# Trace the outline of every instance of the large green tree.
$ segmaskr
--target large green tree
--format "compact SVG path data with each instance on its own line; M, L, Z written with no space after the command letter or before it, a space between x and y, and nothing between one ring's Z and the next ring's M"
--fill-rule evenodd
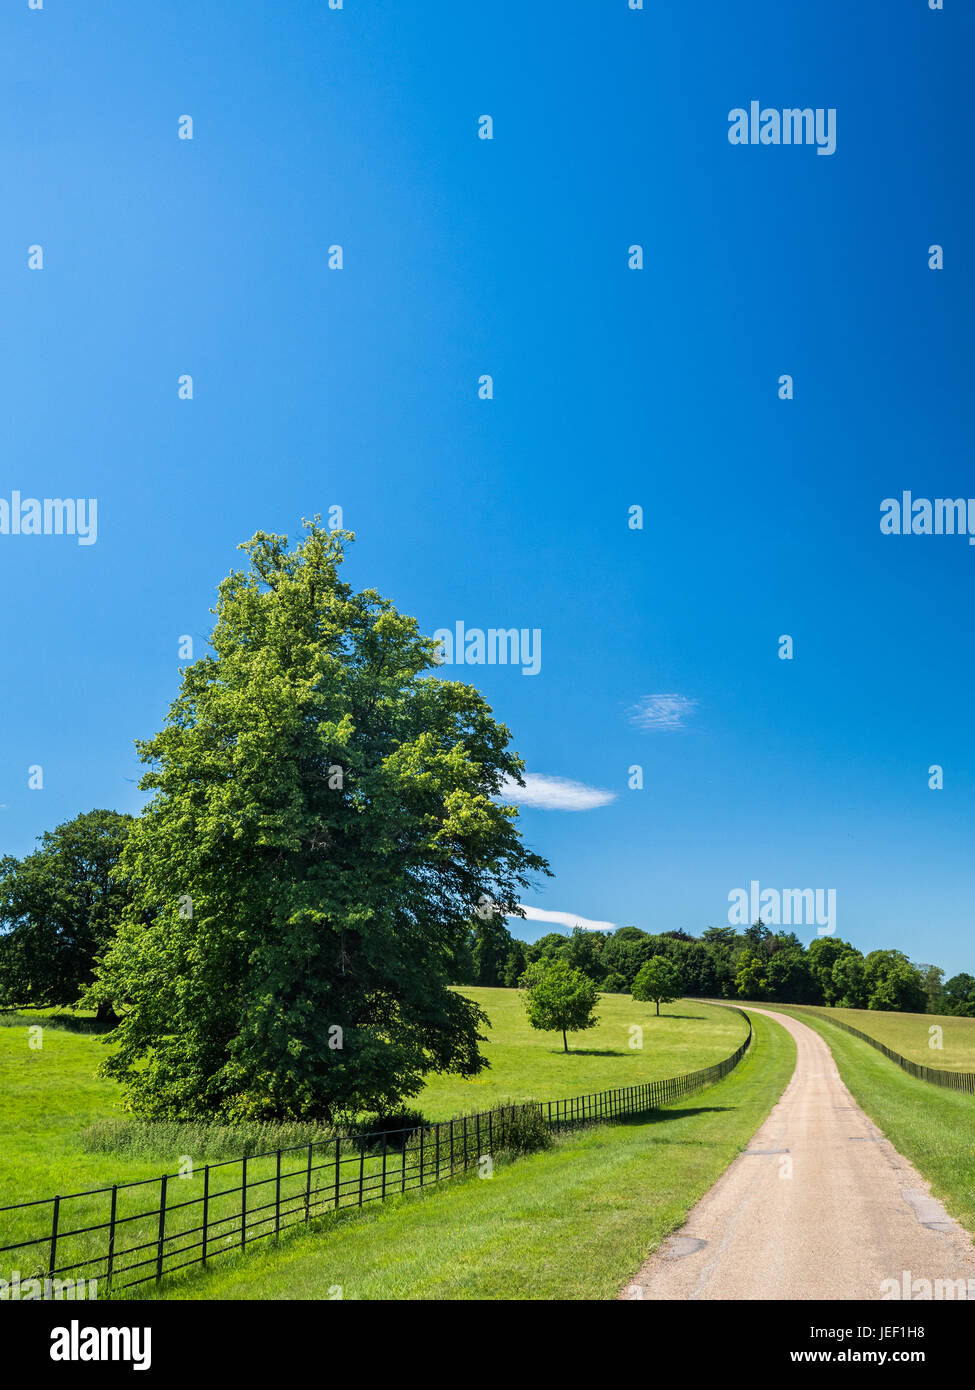
M473 1076L486 1064L478 1049L483 1010L447 985L474 910L487 896L509 913L545 861L523 848L515 808L499 801L507 777L520 782L523 766L482 696L474 688L436 675L438 646L374 590L355 591L338 576L348 533L327 531L315 520L291 549L286 538L261 532L242 546L250 565L220 583L210 652L187 668L162 732L136 747L148 768L141 785L155 793L127 846L123 862L136 884L136 901L102 966L96 990L122 1002L123 1012L105 1070L123 1083L131 1107L148 1116L343 1117L368 1109L383 1113L419 1091L430 1069Z
M134 820L128 815L101 809L84 813L41 835L39 848L21 860L8 856L0 860L0 998L9 1003L33 1006L66 1006L75 1004L92 982L95 959L107 948L131 896L124 875L113 873ZM110 996L101 999L101 1019L112 1018Z

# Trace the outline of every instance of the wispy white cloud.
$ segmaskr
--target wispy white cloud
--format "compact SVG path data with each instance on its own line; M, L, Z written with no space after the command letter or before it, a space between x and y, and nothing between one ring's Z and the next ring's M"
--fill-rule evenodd
M522 787L513 779L507 778L501 793L502 799L508 802L540 809L570 811L582 811L594 809L608 804L616 799L616 793L602 789L590 787L572 780L554 776L526 773L523 777L526 786Z
M697 705L697 701L673 692L672 694L655 694L644 696L630 711L631 722L644 729L671 729L684 727L686 721Z
M524 919L557 925L563 925L571 928L577 926L585 930L602 931L615 931L615 923L588 919L579 915L566 912L544 910L520 904L524 915ZM517 922L519 918L513 918L509 921Z

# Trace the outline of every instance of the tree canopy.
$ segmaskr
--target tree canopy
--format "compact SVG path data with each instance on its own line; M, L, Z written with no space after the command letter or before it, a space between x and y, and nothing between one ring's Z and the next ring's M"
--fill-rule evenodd
M114 872L134 821L130 815L99 809L81 814L41 836L39 848L21 860L6 855L0 862L0 1000L28 1007L74 1005L91 984L96 958L106 949L131 897L125 877ZM111 998L103 999L102 1017L110 1016Z
M509 747L510 735L475 688L434 675L438 646L374 590L355 591L338 577L350 533L328 531L315 520L291 549L286 537L260 532L242 546L249 564L220 583L210 652L186 669L162 731L136 746L148 769L140 785L154 793L124 851L136 897L104 961L92 996L119 1000L122 1015L105 1070L123 1083L131 1107L155 1117L332 1118L371 1109L383 1114L418 1091L430 1069L474 1075L486 1064L478 1049L483 1011L447 985L475 907L486 895L508 913L545 861L522 846L515 808L498 800L508 778L520 783L523 763Z
M635 1000L654 1002L656 1006L656 1015L659 1016L660 1004L672 1002L681 996L683 989L681 973L676 961L666 956L660 955L652 958L643 965L637 974L632 989L632 996Z
M585 1031L595 1026L598 1021L594 1011L598 996L597 986L585 974L562 959L537 961L528 967L521 979L527 1016L532 1027L541 1031L562 1031L564 1051L568 1051L567 1032Z

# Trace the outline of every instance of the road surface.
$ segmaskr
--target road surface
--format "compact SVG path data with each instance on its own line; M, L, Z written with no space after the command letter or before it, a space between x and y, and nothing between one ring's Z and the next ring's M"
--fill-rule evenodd
M659 1248L619 1295L626 1300L882 1299L895 1297L891 1280L903 1296L924 1297L926 1279L937 1298L936 1281L966 1280L966 1287L942 1285L944 1296L975 1298L975 1250L971 1238L930 1194L926 1183L865 1115L842 1082L827 1044L819 1034L790 1016L758 1009L788 1030L797 1043L797 1063L787 1089L749 1145L689 1214L686 1224Z

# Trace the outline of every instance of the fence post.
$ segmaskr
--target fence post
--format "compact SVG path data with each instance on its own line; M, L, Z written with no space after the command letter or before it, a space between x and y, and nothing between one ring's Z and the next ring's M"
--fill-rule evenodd
M481 1155L481 1145L480 1112L478 1112L476 1116L476 1138L477 1158L479 1163Z
M408 1135L404 1133L401 1153L402 1157L401 1168L401 1192L405 1192L406 1188L406 1171Z
M450 1124L450 1171L451 1175L453 1177L455 1160L454 1151L454 1119L451 1117Z
M241 1248L243 1249L246 1243L246 1213L247 1191L247 1156L242 1157L242 1182L241 1191L242 1203L241 1226Z
M209 1203L209 1182L210 1172L209 1165L205 1165L204 1173L203 1209L202 1214L202 1264L206 1265L207 1257Z
M113 1276L115 1249L116 1219L117 1207L117 1185L113 1185L111 1197L109 1238L107 1264L107 1281L110 1287Z
M53 1277L56 1267L56 1261L60 1204L61 1198L58 1194L53 1200L52 1228L49 1255L49 1276Z
M468 1134L467 1117L463 1116L463 1133L464 1155L464 1168L466 1172L468 1165Z
M310 1220L311 1181L312 1169L312 1157L313 1143L309 1141L307 1160L306 1185L305 1204L306 1211L305 1218L306 1223Z
M420 1130L419 1159L419 1184L422 1188L424 1180L424 1141L425 1129L421 1125Z
M156 1283L161 1280L163 1268L167 1187L168 1181L167 1175L163 1175L160 1180L161 1184L161 1194L159 1214L156 1277Z
M489 1110L488 1113L488 1143L489 1153L493 1156L494 1151L493 1128L493 1111Z
M361 1209L363 1203L364 1171L365 1149L364 1139L360 1144L360 1159L359 1170L358 1193L358 1205Z
M382 1176L381 1199L384 1202L386 1194L388 1134L384 1130L383 1137L382 1162Z
M276 1154L276 1188L275 1211L275 1232L276 1236L280 1236L280 1214L281 1192L281 1149L279 1148Z
M441 1127L438 1122L435 1127L435 1181L439 1181L440 1153L440 1131Z
M338 1210L340 1199L340 1138L336 1134L335 1141L335 1161L334 1184L334 1207Z

